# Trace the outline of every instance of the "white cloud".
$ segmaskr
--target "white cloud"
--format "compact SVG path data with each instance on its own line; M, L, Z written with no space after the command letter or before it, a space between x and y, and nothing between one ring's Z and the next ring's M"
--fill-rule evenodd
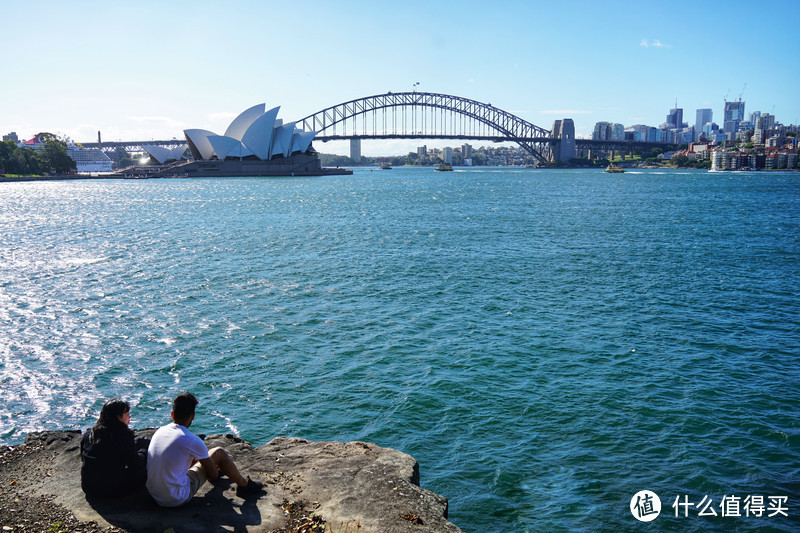
M649 43L647 39L642 39L639 46L647 48L651 47L660 48L668 48L671 46L661 43L660 40L655 39L650 42Z

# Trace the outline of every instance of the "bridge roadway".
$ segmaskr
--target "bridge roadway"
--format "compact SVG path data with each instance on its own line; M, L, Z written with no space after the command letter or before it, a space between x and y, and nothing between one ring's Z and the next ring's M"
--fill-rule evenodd
M446 139L471 141L508 142L528 141L533 139L502 136L476 135L411 134L372 134L368 135L317 135L314 140L323 142L356 139ZM666 150L676 149L677 145L665 143L582 139L575 139L576 146L580 148L600 150L643 150L655 148L660 148ZM89 149L100 149L104 151L114 151L121 148L127 152L144 152L143 146L153 145L168 148L172 148L187 143L176 139L171 140L135 141L127 141L79 143L83 147ZM560 140L552 137L538 137L536 141L555 142Z

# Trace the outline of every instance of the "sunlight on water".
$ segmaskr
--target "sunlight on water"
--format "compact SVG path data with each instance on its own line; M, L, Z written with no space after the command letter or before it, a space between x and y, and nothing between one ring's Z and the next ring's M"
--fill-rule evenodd
M792 529L792 519L682 520L670 515L675 495L782 494L797 502L800 458L798 367L800 218L798 174L641 171L612 176L593 171L476 168L441 174L428 169L394 169L390 174L356 170L354 176L304 179L231 179L4 183L0 192L0 443L17 444L31 431L91 426L104 400L116 395L132 402L134 427L153 427L168 422L170 400L188 388L201 399L195 430L204 433L235 433L259 446L279 435L339 441L366 440L405 451L420 461L423 486L450 498L450 519L468 532L639 530L628 508L632 495L645 488L660 494L664 507L658 531Z

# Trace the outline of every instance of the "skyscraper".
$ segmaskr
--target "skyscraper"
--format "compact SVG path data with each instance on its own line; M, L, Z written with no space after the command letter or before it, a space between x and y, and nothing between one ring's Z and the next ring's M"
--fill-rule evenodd
M713 121L713 113L712 109L708 108L701 109L696 109L696 120L694 128L696 140L701 135L704 126L708 123Z
M730 139L734 138L730 135L733 135L737 132L739 123L744 120L745 102L740 100L738 101L725 102L723 129Z
M678 129L682 128L683 118L683 108L672 108L666 118L666 122L668 126L668 129Z

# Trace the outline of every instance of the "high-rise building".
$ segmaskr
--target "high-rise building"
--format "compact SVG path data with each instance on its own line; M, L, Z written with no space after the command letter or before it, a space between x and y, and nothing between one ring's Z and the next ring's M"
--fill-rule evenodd
M724 111L724 116L723 129L730 139L732 139L738 129L739 123L744 120L745 102L740 100L738 101L725 102Z
M602 121L596 123L595 126L592 137L593 140L624 140L625 129L623 125L618 123L613 123Z
M755 129L763 131L770 130L774 127L775 123L775 117L768 113L766 113L757 117L755 121Z
M666 122L668 126L668 129L678 129L682 128L683 120L683 108L672 108L666 118Z
M361 139L350 139L350 158L356 163L360 163L362 154L361 153Z
M442 156L443 161L447 164L452 164L453 154L453 149L450 147L445 147L443 150L443 158Z
M625 140L625 129L623 125L618 123L613 123L611 129L611 140L616 140L621 141Z
M465 159L473 157L472 156L473 150L471 145L465 143L465 144L462 145L462 155Z
M703 127L708 123L713 121L713 113L712 109L708 108L696 109L696 119L694 128L695 134L696 139L700 137L702 133Z
M601 121L596 123L593 131L592 138L594 140L610 140L610 132L612 128L612 124L605 121Z
M16 143L14 144L19 144L19 139L16 132L11 132L8 134L3 136L2 138L3 142L5 142L10 141Z
M427 146L425 145L422 146L417 148L417 153L419 157L426 157L427 155Z

